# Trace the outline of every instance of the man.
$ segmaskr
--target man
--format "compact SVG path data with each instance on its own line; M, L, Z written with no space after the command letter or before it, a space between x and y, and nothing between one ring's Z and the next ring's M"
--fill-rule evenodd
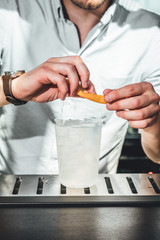
M129 12L116 1L102 0L62 0L49 1L39 0L30 0L26 1L18 0L2 0L0 4L0 35L1 67L2 72L21 69L27 72L13 80L10 90L17 101L29 101L20 107L8 103L3 92L4 81L1 81L1 115L0 123L1 129L0 150L1 148L0 167L1 173L28 174L57 173L57 157L54 124L54 118L61 117L95 116L103 119L103 125L100 158L99 171L104 172L115 173L127 129L128 123L133 127L141 129L142 144L146 153L154 162L160 162L160 122L159 118L160 68L160 46L159 17L143 10ZM79 98L74 98L79 80L84 88L93 93L104 94L107 105L103 105ZM66 81L66 75L71 83L69 89ZM64 102L63 100L70 94Z

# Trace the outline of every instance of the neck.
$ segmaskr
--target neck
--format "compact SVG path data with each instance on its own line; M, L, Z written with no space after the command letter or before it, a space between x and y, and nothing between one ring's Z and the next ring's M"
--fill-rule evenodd
M77 6L69 0L62 0L62 2L66 11L67 16L69 20L73 22L77 28L79 35L80 40L80 44L82 45L89 32L100 20L106 10L107 10L111 3L111 0L107 0L98 8L94 10L85 10Z

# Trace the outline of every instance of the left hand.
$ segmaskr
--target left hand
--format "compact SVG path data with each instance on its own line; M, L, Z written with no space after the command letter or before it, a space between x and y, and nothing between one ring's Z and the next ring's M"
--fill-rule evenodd
M158 121L158 117L160 110L160 104L159 106L160 97L155 91L151 83L147 82L140 82L142 83L137 83L128 85L118 89L113 90L109 89L105 89L103 93L106 101L107 102L106 107L108 110L112 110L116 111L117 116L122 118L128 120L130 126L134 128L143 129L151 126Z

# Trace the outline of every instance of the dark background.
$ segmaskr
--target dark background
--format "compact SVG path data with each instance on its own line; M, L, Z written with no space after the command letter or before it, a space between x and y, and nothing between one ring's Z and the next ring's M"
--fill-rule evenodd
M120 159L118 169L118 173L147 173L151 171L151 172L156 173L160 173L160 165L153 162L146 156L141 146L140 134L139 134L137 129L132 129L134 128L129 127L127 133L124 143L121 156Z

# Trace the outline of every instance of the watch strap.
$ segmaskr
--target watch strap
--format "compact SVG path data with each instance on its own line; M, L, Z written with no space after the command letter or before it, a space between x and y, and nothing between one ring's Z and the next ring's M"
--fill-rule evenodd
M11 103L15 105L22 105L28 102L20 100L16 98L15 98L12 92L12 80L22 75L25 71L21 70L23 71L11 72L4 72L6 73L2 76L3 82L3 90L6 97L6 100Z

